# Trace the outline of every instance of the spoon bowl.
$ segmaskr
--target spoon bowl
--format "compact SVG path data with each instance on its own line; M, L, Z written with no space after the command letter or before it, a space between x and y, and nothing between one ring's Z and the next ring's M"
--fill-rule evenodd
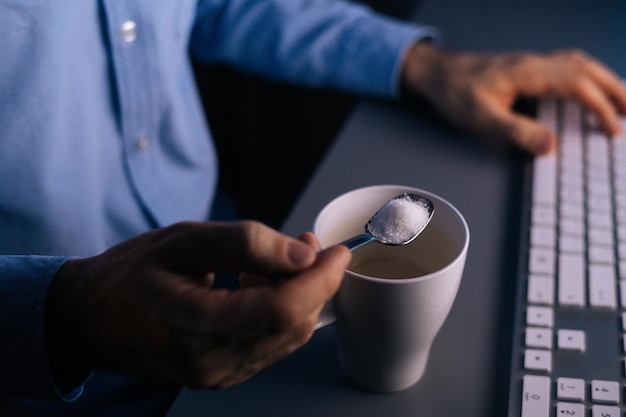
M428 198L412 193L403 193L396 196L383 205L368 221L363 228L363 233L350 238L340 243L346 246L352 251L362 246L375 241L385 244L398 246L405 245L413 241L425 228L432 218L434 211L434 205Z

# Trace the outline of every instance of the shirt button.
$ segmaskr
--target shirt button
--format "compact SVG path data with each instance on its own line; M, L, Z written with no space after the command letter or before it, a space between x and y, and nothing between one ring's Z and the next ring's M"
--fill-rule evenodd
M137 150L145 150L149 145L149 140L146 136L142 135L138 137L135 143Z
M137 26L135 22L131 20L123 22L120 28L120 35L123 41L127 43L131 43L136 39L137 35Z

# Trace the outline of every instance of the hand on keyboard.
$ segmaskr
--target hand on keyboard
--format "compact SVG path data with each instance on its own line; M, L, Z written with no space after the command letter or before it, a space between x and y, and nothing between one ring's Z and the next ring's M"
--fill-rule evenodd
M614 136L619 132L618 114L626 114L626 87L620 78L600 62L577 50L558 51L547 54L539 54L526 52L493 54L452 53L438 48L428 43L418 43L411 50L406 59L403 74L403 86L407 91L421 95L431 101L444 117L461 127L477 132L510 138L524 149L534 154L547 154L557 147L556 132L532 118L515 112L512 108L518 98L539 97L549 95L577 100L594 114L607 134Z

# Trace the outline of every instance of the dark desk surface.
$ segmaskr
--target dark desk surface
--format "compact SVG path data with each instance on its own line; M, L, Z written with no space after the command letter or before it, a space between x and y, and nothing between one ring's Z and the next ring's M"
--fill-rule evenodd
M425 107L414 108L386 102L365 101L359 104L291 213L283 229L294 236L311 228L314 217L324 204L339 194L359 186L388 183L411 185L435 192L453 203L465 216L470 228L471 242L464 277L454 307L436 340L424 378L410 389L395 394L373 394L353 388L341 374L335 352L335 338L331 327L318 330L309 343L289 357L238 386L219 392L183 392L168 417L192 416L325 416L377 416L498 417L506 415L510 353L510 317L517 263L522 178L528 161L509 146L484 141L446 126ZM587 0L458 0L438 1L423 1L413 19L440 26L449 47L478 50L582 48L611 66L622 76L626 74L626 3L622 0L598 0L592 3Z

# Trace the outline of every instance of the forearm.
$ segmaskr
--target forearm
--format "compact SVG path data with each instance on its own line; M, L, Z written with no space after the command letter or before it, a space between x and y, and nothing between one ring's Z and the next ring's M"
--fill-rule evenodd
M195 56L207 60L221 60L275 78L318 86L333 87L355 92L389 97L397 95L400 69L406 51L415 41L439 36L437 30L430 27L413 25L376 14L368 8L336 0L303 1L299 0L243 0L229 3L218 14L212 2L201 3L191 49Z

